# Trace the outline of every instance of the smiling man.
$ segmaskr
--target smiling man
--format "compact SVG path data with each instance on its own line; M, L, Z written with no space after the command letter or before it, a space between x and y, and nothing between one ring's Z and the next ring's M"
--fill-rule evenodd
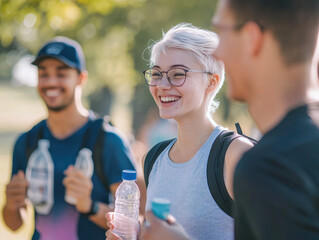
M319 99L317 67L319 55L318 37L319 21L319 0L220 0L217 11L213 19L213 23L220 36L220 45L216 53L216 57L224 61L228 83L228 96L232 99L246 102L250 113L263 135L258 144L241 158L235 172L234 185L236 212L235 217L235 235L236 239L248 240L253 239L270 239L274 240L293 239L319 239Z
M234 183L235 203L235 239L244 240L280 240L319 239L319 85L317 70L319 55L318 31L319 27L319 0L220 0L213 21L214 28L219 32L220 44L214 55L219 59L224 61L228 86L228 95L230 99L246 102L250 113L263 135L258 144L242 156L235 171ZM190 239L175 220L170 220L169 224L156 218L151 212L147 212L149 222L153 227L149 239L183 240Z
M29 131L21 135L15 143L13 155L12 178L6 189L6 203L3 210L3 216L6 224L13 230L17 230L23 223L20 213L20 209L25 207L26 194L28 183L24 175L28 162L28 149L37 147L38 139L48 139L50 143L49 151L54 165L54 187L53 194L54 203L48 214L39 213L35 206L35 231L31 240L66 239L70 240L105 239L106 222L104 216L106 212L113 210L108 206L110 193L114 195L117 187L121 181L121 174L123 169L134 169L132 161L132 155L127 143L118 133L116 129L99 118L95 118L94 113L84 108L81 98L83 87L87 79L87 74L83 52L78 43L65 37L57 37L44 45L40 50L33 64L38 67L38 93L47 107L48 117L36 125ZM100 164L95 166L93 176L89 178L73 167L79 151L84 148L88 148L93 154L93 161ZM75 205L67 203L64 199L66 193L75 199ZM96 152L102 153L97 156ZM99 151L96 150L99 144Z

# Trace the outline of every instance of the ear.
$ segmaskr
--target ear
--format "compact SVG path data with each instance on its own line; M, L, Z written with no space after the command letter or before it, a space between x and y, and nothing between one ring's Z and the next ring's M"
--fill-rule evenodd
M208 93L213 91L217 86L220 80L219 75L217 74L213 74L209 75L209 81L206 92Z
M88 72L86 71L82 71L79 75L79 85L84 86L87 80L88 76Z
M244 28L245 36L246 47L251 56L257 56L261 51L263 44L264 36L263 32L261 28L256 22L250 21L245 24L243 28Z

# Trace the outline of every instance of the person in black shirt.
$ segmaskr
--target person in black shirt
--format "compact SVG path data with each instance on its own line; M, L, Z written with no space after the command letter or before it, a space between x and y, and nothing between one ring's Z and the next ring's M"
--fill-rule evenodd
M224 61L228 83L228 96L232 99L246 102L250 113L263 136L257 145L243 155L235 171L234 182L235 204L235 239L246 240L254 239L263 240L319 239L319 98L317 69L319 56L318 31L319 27L319 0L267 0L220 0L217 11L213 19L213 24L220 36L220 45L216 52L216 57Z
M241 240L308 240L319 239L319 83L317 69L319 57L319 0L219 0L218 8L213 19L213 25L220 37L220 44L214 55L225 63L226 77L228 81L228 97L233 100L246 102L250 113L263 136L257 145L242 156L235 171L234 181L235 203L235 238ZM178 224L173 220L169 225L164 222L156 221L156 236L167 239L189 239ZM156 220L152 213L147 212L152 222Z

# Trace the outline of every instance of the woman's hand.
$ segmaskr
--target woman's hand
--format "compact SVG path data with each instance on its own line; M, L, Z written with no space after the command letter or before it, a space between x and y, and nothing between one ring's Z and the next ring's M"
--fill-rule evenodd
M113 232L114 226L113 222L115 213L113 212L108 212L105 216L105 217L107 221L107 225L109 229L106 233L107 240L122 240L119 236L114 233Z

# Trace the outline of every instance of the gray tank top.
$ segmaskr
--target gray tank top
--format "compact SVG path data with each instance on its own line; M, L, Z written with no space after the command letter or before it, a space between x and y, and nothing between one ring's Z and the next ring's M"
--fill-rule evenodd
M212 144L223 129L221 126L217 126L209 138L192 159L184 163L175 163L170 160L168 153L175 141L172 142L159 156L153 167L149 177L149 184L147 190L147 197L146 210L150 209L151 205L152 198L165 198L171 200L171 210L170 212L185 229L192 239L205 240L230 240L234 239L234 220L222 211L214 200L209 190L206 171L208 157Z

